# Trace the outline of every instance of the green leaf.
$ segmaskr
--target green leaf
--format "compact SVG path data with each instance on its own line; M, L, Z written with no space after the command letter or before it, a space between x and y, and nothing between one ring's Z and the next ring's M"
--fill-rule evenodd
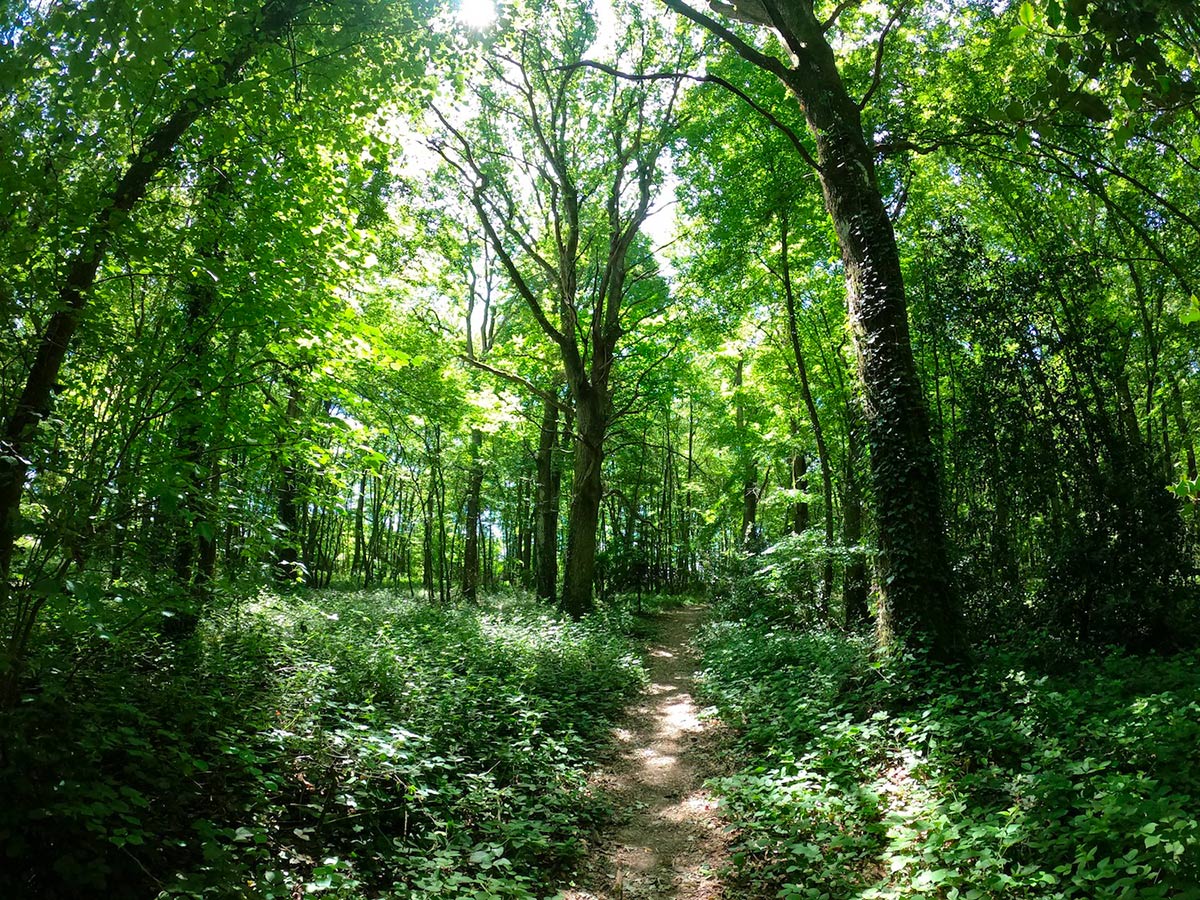
M1022 24L1028 27L1032 27L1035 24L1037 16L1034 6L1027 0L1021 4L1018 12L1018 16Z
M1080 92L1072 98L1071 105L1082 114L1093 121L1100 122L1106 121L1112 117L1111 111L1106 103L1099 97L1093 94Z
M1131 112L1135 112L1142 107L1144 96L1144 89L1139 85L1131 82L1121 87L1120 92L1123 100L1126 106Z
M1193 295L1190 299L1190 307L1182 312L1180 316L1180 320L1183 325L1188 325L1200 322L1200 297Z

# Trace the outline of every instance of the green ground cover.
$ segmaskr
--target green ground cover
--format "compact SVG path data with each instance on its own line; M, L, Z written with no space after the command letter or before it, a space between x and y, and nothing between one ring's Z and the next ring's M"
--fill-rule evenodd
M982 648L971 671L937 669L912 658L872 659L872 641L831 630L801 629L784 617L717 615L702 636L705 699L734 727L745 768L714 785L736 830L735 862L744 887L785 898L1097 898L1200 898L1200 656L1193 652L1167 657L1112 654L1036 668L1029 652Z
M382 593L263 594L182 648L144 632L105 637L73 672L42 672L39 692L25 697L6 727L0 813L0 895L15 897L292 897L296 891L333 897L526 898L545 895L554 879L580 852L604 809L586 790L585 772L624 702L643 682L631 615L612 607L581 624L565 621L530 601L511 596L476 606L439 607Z

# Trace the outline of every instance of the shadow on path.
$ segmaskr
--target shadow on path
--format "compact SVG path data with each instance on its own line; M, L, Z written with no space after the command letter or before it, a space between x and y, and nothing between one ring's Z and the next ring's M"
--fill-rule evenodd
M609 795L618 813L618 824L605 834L602 846L583 868L580 887L569 889L562 895L568 900L713 900L723 895L717 874L727 860L725 836L715 810L715 800L702 788L706 778L719 774L713 725L700 721L692 695L696 662L688 642L708 611L702 607L685 607L659 615L659 634L648 655L650 683L623 728L616 729L618 755L595 778L595 787Z

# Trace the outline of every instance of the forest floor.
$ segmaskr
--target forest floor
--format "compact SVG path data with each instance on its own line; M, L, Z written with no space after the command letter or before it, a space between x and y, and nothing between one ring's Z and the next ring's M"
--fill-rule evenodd
M565 900L713 900L723 895L719 874L727 862L727 837L716 811L716 799L704 789L705 779L727 773L721 762L719 722L701 719L693 695L697 663L690 641L708 609L692 605L657 615L658 634L650 644L647 661L650 683L616 734L614 754L593 778L593 788L607 795L616 811L614 824L603 834L600 845L582 867L577 886L564 892Z

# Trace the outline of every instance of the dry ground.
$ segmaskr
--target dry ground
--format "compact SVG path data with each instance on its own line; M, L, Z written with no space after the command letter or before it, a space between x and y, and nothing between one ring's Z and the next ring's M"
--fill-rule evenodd
M700 720L692 695L696 663L689 642L706 609L687 607L660 614L658 639L652 644L647 661L651 683L617 734L617 753L595 778L595 787L607 794L617 811L616 821L577 878L575 886L564 892L565 900L716 900L724 895L718 874L726 861L726 839L713 797L703 789L705 779L722 773L715 723Z

